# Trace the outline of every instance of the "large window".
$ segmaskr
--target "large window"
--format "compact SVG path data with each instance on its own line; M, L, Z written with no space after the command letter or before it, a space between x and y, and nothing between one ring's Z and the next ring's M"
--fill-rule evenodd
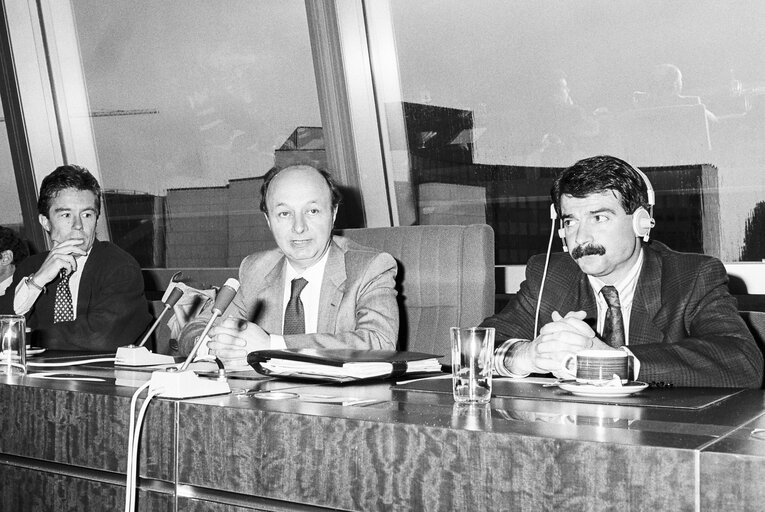
M387 140L386 158L401 224L490 222L496 230L498 264L524 264L528 255L545 251L549 227L549 187L556 172L580 158L605 153L622 157L646 170L657 190L657 228L653 235L680 250L703 251L729 261L765 259L765 58L765 3L754 0L734 2L703 1L551 0L394 0L379 2L365 2L376 93Z
M98 175L106 192L105 201L111 239L132 253L143 266L237 266L245 254L272 244L258 207L259 178L276 163L295 160L325 164L318 101L304 4L302 0L274 1L156 1L72 0L74 34L54 11L47 22L50 42L62 52L73 43L78 48L82 67L61 64L61 87L70 120L80 118L72 141L77 155L84 153L83 147L93 145ZM82 105L88 112L75 111Z
M2 185L0 188L0 225L13 229L20 233L24 232L18 192L8 141L7 131L5 128L5 119L2 106L0 104L0 182Z

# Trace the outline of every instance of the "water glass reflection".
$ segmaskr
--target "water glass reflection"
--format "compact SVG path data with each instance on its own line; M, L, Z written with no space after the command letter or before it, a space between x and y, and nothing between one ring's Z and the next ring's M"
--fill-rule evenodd
M22 315L0 315L0 374L9 375L20 375L26 373L26 330L25 317Z

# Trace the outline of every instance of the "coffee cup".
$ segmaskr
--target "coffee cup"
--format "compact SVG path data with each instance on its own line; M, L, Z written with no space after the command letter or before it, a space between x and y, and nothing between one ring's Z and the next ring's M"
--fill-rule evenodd
M620 350L604 350L588 349L568 356L562 361L561 372L580 383L589 384L603 384L614 379L614 375L618 377L622 384L629 382L631 370L630 360L631 356L627 352Z

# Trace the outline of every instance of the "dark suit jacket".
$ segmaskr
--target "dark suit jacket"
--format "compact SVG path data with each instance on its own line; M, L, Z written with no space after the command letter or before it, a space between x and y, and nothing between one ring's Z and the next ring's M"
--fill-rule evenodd
M639 380L649 382L665 382L680 386L760 387L763 376L763 357L737 310L737 303L727 290L727 274L720 260L704 255L674 252L659 242L644 244L644 259L632 306L629 328L629 348L641 362ZM550 323L552 310L564 315L570 311L584 310L593 323L597 316L595 297L587 277L567 253L554 253L551 257L540 313L540 326ZM526 271L526 278L517 294L501 312L485 320L482 325L495 327L498 345L510 338L533 339L534 316L544 263L544 254L530 258Z
M83 271L79 287L77 305L77 318L70 322L53 323L53 312L56 288L59 277L46 285L47 293L41 293L32 308L27 314L27 325L33 329L32 344L53 349L114 352L117 347L135 343L151 321L144 293L144 283L140 268L135 259L123 250L109 242L95 241ZM14 291L20 280L38 270L47 256L47 252L31 256L20 263L14 274L14 280L9 289Z
M318 316L317 333L283 336L288 348L342 348L395 350L399 325L399 315L395 286L397 264L392 256L360 245L344 237L335 236L332 241L322 283ZM285 256L279 249L248 255L241 264L239 274L241 286L234 300L222 317L232 316L255 323L270 334L281 334L284 306L283 296ZM188 354L193 346L195 337L199 335L211 316L207 312L185 326L180 337L181 353Z

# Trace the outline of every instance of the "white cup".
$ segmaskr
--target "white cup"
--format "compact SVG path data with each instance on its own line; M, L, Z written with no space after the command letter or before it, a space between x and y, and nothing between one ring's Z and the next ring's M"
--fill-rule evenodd
M621 350L604 350L588 349L568 356L562 361L561 371L572 379L584 384L602 384L613 379L616 374L624 385L629 381L630 373L629 354Z
M493 359L495 328L473 327L467 328L451 327L453 392L454 400L461 403L487 403L491 400Z

